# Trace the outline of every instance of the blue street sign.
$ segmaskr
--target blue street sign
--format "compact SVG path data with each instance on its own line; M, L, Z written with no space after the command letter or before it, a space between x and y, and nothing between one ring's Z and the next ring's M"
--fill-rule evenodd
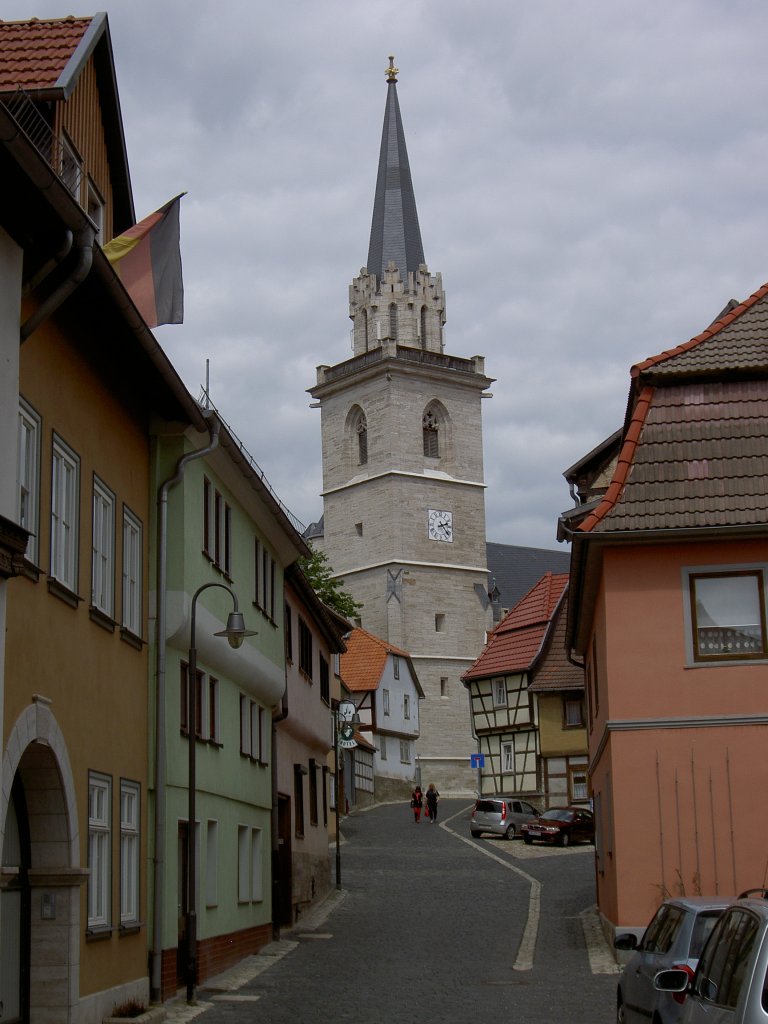
M483 768L485 763L485 759L484 754L480 753L474 753L470 755L470 763L472 768Z

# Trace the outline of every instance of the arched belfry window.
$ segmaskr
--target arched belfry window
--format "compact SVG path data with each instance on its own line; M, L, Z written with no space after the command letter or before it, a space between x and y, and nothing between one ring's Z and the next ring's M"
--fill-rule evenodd
M362 311L363 321L364 343L364 350L367 352L369 349L369 324L368 313L367 309Z
M427 349L427 329L426 306L422 306L420 313L420 336L421 348L425 350Z
M439 458L439 420L434 410L428 409L424 414L422 421L423 447L423 452L426 457L435 458Z
M389 335L391 340L397 341L397 306L393 302L389 307Z
M367 464L368 460L367 429L367 421L365 415L361 412L358 418L356 428L358 451L358 462L361 466Z

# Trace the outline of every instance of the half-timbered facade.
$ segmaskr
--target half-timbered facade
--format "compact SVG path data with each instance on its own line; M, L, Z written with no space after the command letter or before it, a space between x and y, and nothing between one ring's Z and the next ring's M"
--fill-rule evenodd
M578 678L565 677L553 666L562 660L552 641L567 587L568 575L546 573L521 601L511 609L491 635L485 650L462 679L469 691L472 725L482 763L478 771L478 793L483 796L495 794L522 795L548 803L551 793L555 804L567 803L572 789L568 783L569 769L579 762L585 771L585 735L583 729L575 742L561 739L567 720L559 717L559 709L575 697L580 703L583 685ZM566 780L565 788L554 780L561 776ZM547 749L543 751L542 738L545 732ZM578 760L570 766L569 757L574 757ZM542 715L546 728L542 731Z

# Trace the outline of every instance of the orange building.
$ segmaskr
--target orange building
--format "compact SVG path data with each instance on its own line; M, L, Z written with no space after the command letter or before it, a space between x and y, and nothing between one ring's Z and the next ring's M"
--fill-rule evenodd
M597 822L597 891L599 908L608 926L642 927L667 894L731 894L766 882L766 849L761 823L768 811L768 762L765 757L767 645L766 603L768 564L768 285L740 304L730 303L718 320L692 340L632 367L627 417L620 437L595 450L593 478L605 471L606 455L613 453L614 469L603 487L591 487L586 459L571 476L585 502L561 517L561 536L573 541L567 645L586 665L590 782Z

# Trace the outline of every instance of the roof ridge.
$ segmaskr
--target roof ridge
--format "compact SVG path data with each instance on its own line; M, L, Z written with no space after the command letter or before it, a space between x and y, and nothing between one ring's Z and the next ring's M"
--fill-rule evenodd
M357 632L365 636L389 653L394 653L406 657L410 657L409 653L386 640L366 630L362 627L357 626L352 630L352 635Z
M705 341L711 339L750 308L757 302L768 294L768 282L756 290L753 294L743 301L730 312L720 318L699 334L675 347L648 358L632 367L629 374L633 380L650 368L690 350Z

